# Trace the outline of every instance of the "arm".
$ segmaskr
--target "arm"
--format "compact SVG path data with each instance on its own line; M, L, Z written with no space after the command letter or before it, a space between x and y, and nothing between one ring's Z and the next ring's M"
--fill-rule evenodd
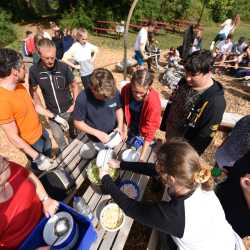
M76 80L73 80L72 84L71 82L71 88L73 96L73 103L69 108L67 111L67 112L71 112L69 113L73 112L75 106L75 102L77 97L79 93L79 88L78 84Z
M17 127L15 121L12 121L12 122L5 124L0 125L0 126L4 131L8 138L11 143L28 155L34 160L38 158L39 154L37 151L36 151L27 143L19 136Z
M56 211L59 205L57 201L53 199L51 199L48 195L39 179L31 172L30 171L28 178L33 182L35 187L36 187L36 193L42 203L43 207L43 210L46 217L52 216Z
M96 58L96 56L99 50L98 47L93 45L91 51L93 54L91 60L93 64Z
M123 126L124 116L122 108L120 108L115 111L116 113L117 125L117 129L118 127L119 131L123 131Z
M88 134L92 135L96 137L103 143L107 143L109 140L109 135L104 132L94 128L90 126L86 123L84 121L80 121L74 120L74 124L76 128Z
M161 231L178 237L182 237L184 232L184 221L185 223L184 214L184 205L183 201L173 203L169 202L163 202L163 201L155 203L151 202L142 202L136 201L127 197L113 182L110 176L106 175L102 178L102 183L105 191L110 194L111 194L112 198L127 215L132 218L136 220L142 224Z
M145 158L144 160L145 156L145 155L149 147L150 143L149 141L144 141L144 142L141 152L140 159L138 160L143 161L145 161Z
M69 60L73 59L74 61L74 53L76 49L76 46L78 45L74 44L64 53L64 54L62 59L60 60L71 67L76 69L80 69L80 65L76 65Z
M44 116L48 117L49 118L53 118L54 116L54 114L45 108L44 108L38 93L37 90L38 92L38 86L34 86L33 88L30 84L29 89L30 95L32 96L34 103L36 112L41 115Z

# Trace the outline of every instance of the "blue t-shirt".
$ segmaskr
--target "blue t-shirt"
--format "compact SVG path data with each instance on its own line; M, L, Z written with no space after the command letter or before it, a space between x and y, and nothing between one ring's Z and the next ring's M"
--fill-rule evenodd
M103 101L97 100L92 93L90 89L85 90L81 91L76 100L73 116L74 120L83 121L93 128L100 130L106 133L111 133L117 124L116 114L116 110L122 107L121 102L121 98L120 94L117 90L113 98Z

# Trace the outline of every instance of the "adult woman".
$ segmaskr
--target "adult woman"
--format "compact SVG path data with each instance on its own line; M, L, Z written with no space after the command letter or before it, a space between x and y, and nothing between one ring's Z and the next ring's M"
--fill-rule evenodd
M84 28L80 28L77 30L76 37L76 41L66 52L63 56L62 61L64 62L73 68L78 69L80 69L80 73L82 82L85 88L85 89L91 86L91 80L90 78L92 73L94 69L94 63L98 49L96 46L88 42L88 35L87 30L83 29ZM76 61L79 65L76 65L70 61L72 60Z
M218 250L225 249L229 250L244 249L240 239L226 220L223 210L218 199L212 189L212 185L210 168L203 163L194 149L186 142L176 139L169 141L161 146L157 154L157 158L156 165L148 163L133 163L121 162L120 167L128 170L153 176L158 174L168 190L171 200L169 201L162 201L154 203L150 202L139 202L129 198L115 185L105 169L101 171L100 176L105 192L110 193L113 199L124 211L129 216L135 219L141 223L171 236L177 245L179 249L206 250ZM113 167L119 167L118 163L113 161L110 165Z
M5 157L0 156L0 249L16 249L30 233L39 221L42 215L42 212L47 216L53 215L58 207L58 202L50 198L49 197L42 185L36 176L25 168L13 162L8 161Z
M143 160L145 154L149 145L154 138L156 130L158 129L160 125L161 107L159 95L157 91L152 88L153 77L148 71L144 69L145 70L138 70L134 72L132 77L131 82L123 87L121 93L124 111L125 117L124 129L124 134L128 134L128 139L138 135L142 136L144 139L144 144L141 153L140 159Z

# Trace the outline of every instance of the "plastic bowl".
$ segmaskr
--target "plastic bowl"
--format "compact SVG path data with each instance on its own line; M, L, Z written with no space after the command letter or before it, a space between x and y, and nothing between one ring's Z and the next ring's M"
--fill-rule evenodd
M53 247L53 249L62 250L66 250L73 249L79 237L78 226L74 221L73 217L67 212L61 212L57 213L50 218L45 225L43 232L43 238L46 244L50 246L56 241L57 237L54 230L55 225L58 219L63 218L67 218L69 222L69 229L64 236L60 237Z
M122 228L125 222L125 215L124 213L119 207L116 203L109 203L109 204L105 206L102 210L100 214L100 223L103 228L108 231L113 232L117 231Z
M123 161L132 162L138 162L140 158L140 154L139 152L132 149L129 149L125 150L122 154L122 159Z
M140 191L139 187L134 181L130 180L124 180L120 182L119 186L121 191L127 195L128 197L133 199L138 200L140 196ZM134 194L131 194L129 189L133 189Z
M119 145L122 141L122 139L120 133L117 131L113 131L113 132L109 134L110 140L105 144L104 145L104 146L109 148L113 148Z

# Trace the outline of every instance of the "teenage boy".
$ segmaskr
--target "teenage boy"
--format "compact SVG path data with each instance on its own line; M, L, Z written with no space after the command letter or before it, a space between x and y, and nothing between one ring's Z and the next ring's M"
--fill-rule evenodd
M188 57L185 63L186 77L180 81L174 94L171 96L170 101L165 109L160 129L166 131L166 139L173 137L184 137L196 150L199 154L203 153L210 143L221 122L226 105L225 101L223 88L220 83L212 79L212 75L211 71L213 63L213 58L210 52L206 50L201 50L194 53Z
M118 129L120 133L122 133L123 123L123 114L120 94L119 93L115 85L115 81L111 72L106 69L100 68L94 70L91 79L91 86L81 92L77 98L73 116L75 126L80 130L86 133L92 141L97 142L107 143L109 140L109 133L113 131L114 129Z

